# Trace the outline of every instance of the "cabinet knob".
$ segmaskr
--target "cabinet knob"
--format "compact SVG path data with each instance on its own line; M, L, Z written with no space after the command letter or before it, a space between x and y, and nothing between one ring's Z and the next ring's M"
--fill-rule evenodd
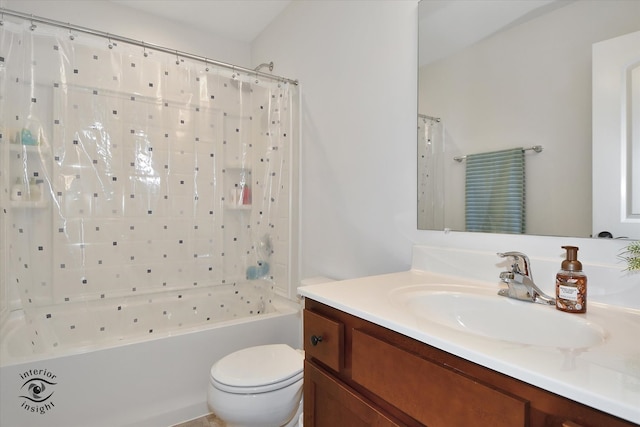
M319 343L322 342L322 336L320 336L312 335L310 339L312 345L315 346Z

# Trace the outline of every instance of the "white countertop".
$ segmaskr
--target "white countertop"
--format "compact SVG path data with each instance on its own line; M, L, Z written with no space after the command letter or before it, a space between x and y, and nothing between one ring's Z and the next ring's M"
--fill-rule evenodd
M604 342L585 349L567 349L514 343L463 332L422 319L392 300L390 295L402 288L414 285L469 285L483 295L495 295L500 284L475 281L462 278L413 270L405 272L299 287L299 294L415 339L450 353L525 382L640 425L640 310L630 309L589 302L586 314L561 313L567 316L578 316L601 327L607 333ZM504 318L505 322L519 322L518 318ZM527 334L527 324L522 323L522 333ZM518 304L530 304L534 303L511 300ZM555 312L555 308L551 306L543 308Z

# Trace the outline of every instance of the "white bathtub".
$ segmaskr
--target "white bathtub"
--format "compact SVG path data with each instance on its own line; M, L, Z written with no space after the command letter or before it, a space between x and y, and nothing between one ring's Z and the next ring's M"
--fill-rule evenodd
M211 365L222 356L243 347L272 343L284 343L299 349L301 332L300 305L278 297L271 298L262 311L247 317L228 314L224 320L212 323L204 308L193 310L196 302L201 308L203 297L194 294L173 309L175 324L160 326L162 318L154 320L138 316L135 331L126 326L107 324L109 328L119 331L120 335L111 338L97 337L94 341L84 329L76 342L64 336L66 328L56 326L53 337L45 337L41 343L33 344L31 328L18 312L3 328L0 350L0 425L10 427L64 426L147 427L167 426L207 414L206 393ZM149 315L155 310L167 311L157 297L153 303L145 303L144 308ZM128 301L127 308L131 314L138 304ZM52 316L61 319L60 312ZM84 305L89 313L92 307ZM194 311L206 314L197 316ZM79 327L68 330L78 331Z

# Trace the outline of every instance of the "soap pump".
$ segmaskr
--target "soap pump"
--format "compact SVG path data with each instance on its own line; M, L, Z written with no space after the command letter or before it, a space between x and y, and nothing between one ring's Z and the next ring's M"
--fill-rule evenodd
M587 277L582 271L582 266L581 262L577 260L577 253L579 248L574 246L562 246L566 251L566 258L561 265L561 269L556 276L556 308L559 310L572 313L585 313L587 306Z

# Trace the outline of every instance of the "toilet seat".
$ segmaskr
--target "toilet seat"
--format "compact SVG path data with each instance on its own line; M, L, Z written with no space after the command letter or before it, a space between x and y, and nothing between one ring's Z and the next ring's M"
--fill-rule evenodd
M211 369L210 376L213 386L218 389L229 393L240 394L246 394L263 393L283 388L296 382L303 378L303 355L287 345L281 344L274 344L246 348L227 355L214 364Z

